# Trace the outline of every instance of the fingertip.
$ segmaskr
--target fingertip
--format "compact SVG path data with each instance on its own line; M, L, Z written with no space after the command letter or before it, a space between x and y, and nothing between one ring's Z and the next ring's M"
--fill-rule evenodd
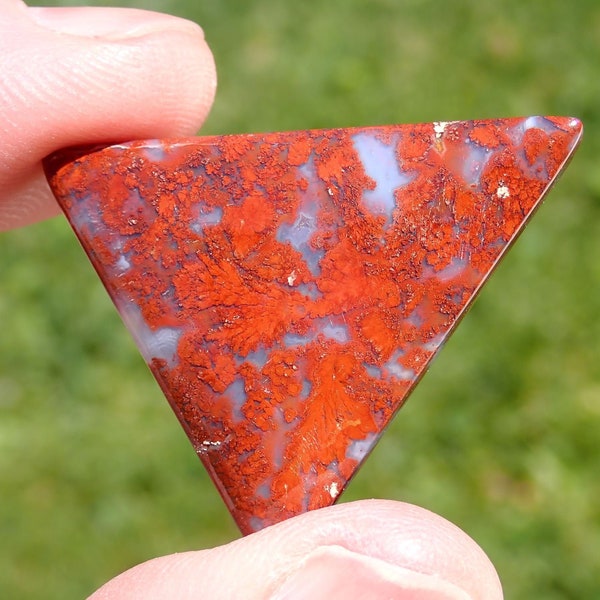
M495 569L483 551L462 531L442 518L418 507L392 501L363 501L326 508L294 518L213 550L164 557L136 567L110 582L90 600L120 600L143 597L147 600L174 597L184 600L196 598L199 593L214 599L229 598L294 600L342 597L350 599L369 598L394 598L410 600L502 600L502 591Z
M101 38L107 40L117 40L132 39L166 31L178 31L182 33L190 33L203 36L203 32L199 25L192 21L163 13L146 10L130 8L121 8L117 10L100 7L28 7L27 11L30 18L38 25L53 32L81 37L94 38Z
M212 53L199 26L189 21L152 12L129 9L93 8L31 8L20 5L0 20L0 71L3 77L2 102L0 106L0 143L2 159L0 166L0 229L19 227L56 214L56 205L47 185L40 185L41 161L45 156L63 148L76 145L126 141L136 139L196 135L211 109L216 89L216 70Z
M61 43L68 47L69 55L56 62L56 75L60 81L71 75L65 67L70 62L76 62L83 81L90 83L88 93L90 100L97 103L105 102L109 108L114 109L113 99L118 98L122 112L129 106L128 97L135 98L139 105L129 121L130 126L137 129L135 137L143 137L146 130L153 131L151 135L176 137L195 134L206 118L214 100L217 79L214 58L201 27L193 21L161 13L139 9L88 7L30 7L29 13L35 24L54 35L49 44L58 49ZM104 94L104 99L93 98L98 86ZM78 96L79 104L85 102L85 97ZM73 89L80 91L75 80Z
M418 506L390 500L365 500L356 502L346 503L305 514L280 524L280 535L286 539L308 540L316 546L338 545L354 553L372 558L421 576L439 578L455 589L463 590L467 597L478 600L502 600L503 596L501 583L495 568L483 549L461 529L439 515Z

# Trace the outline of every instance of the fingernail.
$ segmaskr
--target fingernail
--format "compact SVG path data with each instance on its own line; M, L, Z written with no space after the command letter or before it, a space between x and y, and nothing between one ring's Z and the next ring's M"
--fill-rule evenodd
M307 556L298 570L292 573L272 596L272 600L316 600L336 598L352 598L352 600L387 600L391 599L400 600L473 600L467 592L451 583L433 575L417 572L388 563L383 560L358 554L338 546L331 546L318 549Z
M31 7L28 10L33 21L44 28L57 32L71 35L104 39L117 41L137 38L156 33L171 31L185 32L203 35L200 27L191 21L156 12L135 9L88 7L59 8Z

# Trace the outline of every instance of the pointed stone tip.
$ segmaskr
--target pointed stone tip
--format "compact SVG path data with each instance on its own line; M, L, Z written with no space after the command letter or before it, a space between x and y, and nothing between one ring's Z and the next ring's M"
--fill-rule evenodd
M574 131L579 134L583 133L583 123L578 118L574 117L568 117L569 123L570 128Z
M556 126L570 134L576 141L580 138L583 132L583 126L582 121L575 117L565 116L550 116L546 119L553 122Z
M578 118L574 117L568 117L568 126L575 139L574 148L577 145L582 137L584 128L582 122Z
M581 140L583 133L583 124L579 118L567 116L552 116L544 118L551 122L554 126L563 131L566 135L567 144L563 151L562 164L558 170L556 176L560 174L571 160Z

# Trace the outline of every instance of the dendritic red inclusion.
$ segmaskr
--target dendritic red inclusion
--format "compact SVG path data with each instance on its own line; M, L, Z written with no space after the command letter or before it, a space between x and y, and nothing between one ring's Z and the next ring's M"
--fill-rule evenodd
M76 154L67 152L48 159L46 166L56 196L189 437L244 534L306 511L334 503L509 245L513 241L573 151L582 131L579 121L568 118L532 117L528 118L133 142Z

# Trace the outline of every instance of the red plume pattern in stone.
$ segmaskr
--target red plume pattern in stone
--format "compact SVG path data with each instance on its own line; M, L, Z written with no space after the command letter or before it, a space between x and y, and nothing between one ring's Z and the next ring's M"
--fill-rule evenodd
M79 152L66 151L47 159L46 170L54 193L190 439L244 534L303 512L334 503L464 313L489 274L525 224L572 153L581 135L581 123L571 118L531 117L525 118L133 142Z

